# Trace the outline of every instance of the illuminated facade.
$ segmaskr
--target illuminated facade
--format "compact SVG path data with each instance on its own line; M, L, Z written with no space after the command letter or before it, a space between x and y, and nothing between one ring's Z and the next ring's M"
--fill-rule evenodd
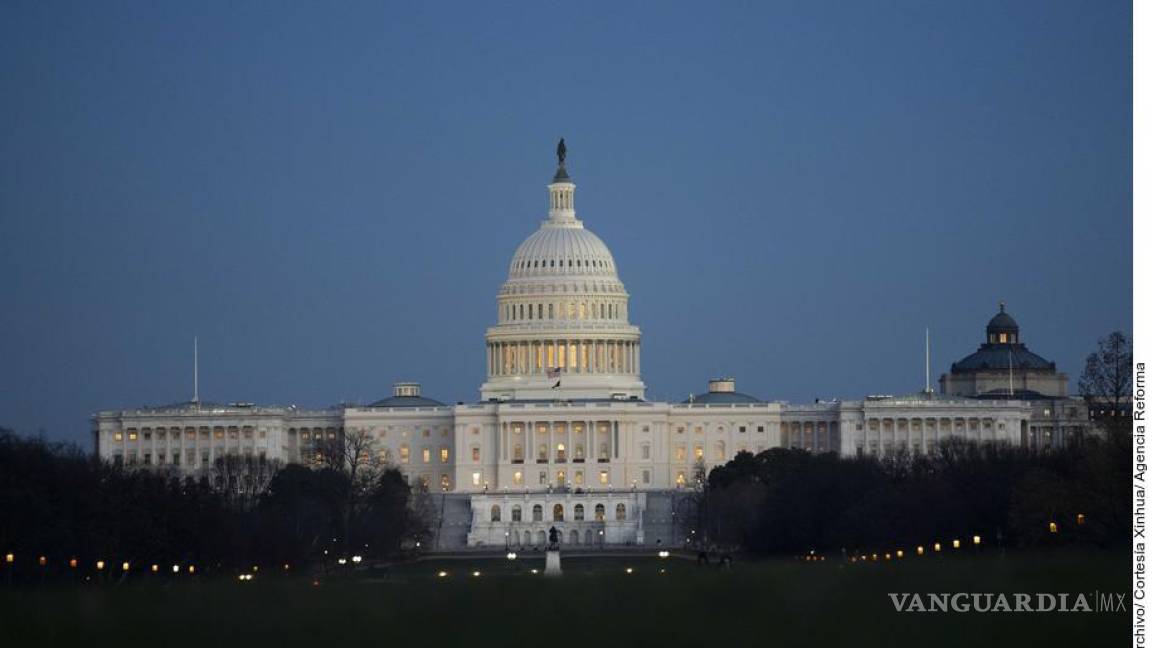
M516 251L497 299L497 318L486 334L487 376L478 402L450 406L424 396L418 383L397 383L392 396L374 403L321 410L191 402L166 407L99 412L92 419L97 454L110 462L207 475L218 458L233 455L290 463L314 462L317 442L353 432L369 436L379 459L400 469L409 480L431 490L471 495L467 542L474 545L537 543L546 527L557 526L567 542L646 543L644 518L653 494L690 486L698 465L708 470L744 451L755 453L779 446L845 454L889 455L899 452L931 452L944 438L957 437L983 441L1027 442L1032 406L1017 399L980 399L927 395L799 405L766 401L738 392L732 379L710 380L707 391L680 403L646 401L641 373L641 332L629 321L628 296L609 248L575 216L575 187L562 162L548 188L549 215Z

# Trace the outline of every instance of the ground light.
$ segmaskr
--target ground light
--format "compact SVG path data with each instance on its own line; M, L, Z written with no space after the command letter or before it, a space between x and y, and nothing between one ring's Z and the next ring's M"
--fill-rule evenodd
M352 558L352 562L358 564L363 561L362 560L362 556L358 555L354 555Z
M1086 517L1084 513L1078 513L1076 517L1076 523L1079 525L1083 525L1086 521Z
M173 564L175 565L172 565L172 573L177 574L175 573L179 573L181 567L177 564Z
M5 562L9 564L13 563L15 557L13 553L10 552L5 555Z
M1049 528L1049 532L1053 534L1059 533L1058 532L1058 526L1056 522L1055 521L1051 521L1048 526Z
M632 574L633 572L633 568L631 567L627 567L624 571L628 574Z
M531 573L534 574L534 575L539 573L538 569L531 569Z
M662 550L658 552L658 557L661 558L668 558L670 554L670 552L666 550Z
M75 569L78 565L78 560L75 558L73 558L69 560L69 567Z
M152 573L158 573L159 571L159 565L157 564L153 564L152 563L151 568Z
M188 568L188 573L191 574L195 574L196 569L194 565L190 565Z
M921 555L920 556L924 555L924 547L922 546L917 546L916 551L917 555Z
M904 551L902 550L897 550L896 553L896 557L900 559L904 558Z
M935 552L940 552L941 550L941 543L937 542L933 544L933 548Z
M952 542L952 547L955 549L959 549L961 545L961 541L958 539L954 539Z
M46 566L47 562L47 560L46 556L40 556L38 561L40 566Z
M346 565L347 563L347 559L345 558L339 558L337 562L341 565Z
M981 544L981 536L977 535L973 535L972 541L973 545L978 546Z
M471 575L474 577L479 577L481 576L481 572L479 571L473 571Z
M439 571L436 575L440 578L444 578L448 576L448 572L444 571Z
M129 571L130 567L130 563L126 561L122 563L122 571L126 571L125 572Z
M509 560L516 560L517 556L518 555L514 552L509 552L506 557Z

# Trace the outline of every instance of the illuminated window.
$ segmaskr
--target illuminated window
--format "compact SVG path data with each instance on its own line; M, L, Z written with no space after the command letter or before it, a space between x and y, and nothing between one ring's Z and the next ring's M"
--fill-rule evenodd
M401 463L405 464L409 463L410 457L410 450L409 445L405 444L400 446L400 459Z
M675 482L678 487L682 487L686 485L686 477L684 472L679 471L676 476Z
M704 450L702 446L696 445L694 448L693 453L694 459L698 461L702 461L704 457Z
M566 446L562 443L558 443L556 449L556 459L558 462L562 462L566 461Z
M428 448L423 448L422 451L422 460L424 464L430 463L431 459L431 450Z
M440 482L441 485L441 489L445 491L450 490L451 486L450 477L446 474L442 474Z
M472 472L472 486L480 486L482 479L482 472Z
M564 509L562 504L556 503L553 508L553 521L564 521Z
M123 439L123 433L121 432L115 432L113 435L114 440L117 441L122 441Z
M449 459L449 449L445 447L440 449L440 459L441 463L448 463Z
M684 446L680 445L675 447L674 451L674 455L676 460L681 462L686 460L686 450Z
M582 470L577 470L574 475L574 481L575 485L580 486L584 485L584 474Z
M515 471L513 474L513 481L514 485L523 485L523 473L520 471Z
M134 441L138 439L137 431L134 429L130 428L128 432L128 438L130 441Z
M471 457L473 462L479 462L481 457L480 446L473 446L471 449Z
M605 508L603 504L596 504L594 508L594 520L599 522L604 521L605 517Z
M599 471L599 483L602 485L607 485L609 482L609 475L608 471Z

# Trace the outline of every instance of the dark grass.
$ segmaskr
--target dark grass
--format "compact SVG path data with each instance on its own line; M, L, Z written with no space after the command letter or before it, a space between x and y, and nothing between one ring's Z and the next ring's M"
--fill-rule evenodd
M565 561L565 576L553 579L528 573L543 562L538 555L511 562L504 559L429 560L391 569L322 579L318 587L302 576L264 575L246 584L225 578L12 589L0 593L0 644L7 646L46 645L188 645L211 646L289 645L550 646L677 646L717 641L739 645L1013 646L1118 645L1127 640L1128 615L1112 613L959 614L894 612L887 592L1126 592L1129 587L1128 556L1124 554L1068 551L947 556L853 565L832 559L814 564L791 560L737 562L729 572L679 559L573 559Z

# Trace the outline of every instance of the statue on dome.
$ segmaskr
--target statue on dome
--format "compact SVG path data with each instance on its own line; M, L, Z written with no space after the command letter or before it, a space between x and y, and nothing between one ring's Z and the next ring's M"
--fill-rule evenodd
M560 166L564 166L566 158L566 146L564 138L561 138L559 141L556 152Z

